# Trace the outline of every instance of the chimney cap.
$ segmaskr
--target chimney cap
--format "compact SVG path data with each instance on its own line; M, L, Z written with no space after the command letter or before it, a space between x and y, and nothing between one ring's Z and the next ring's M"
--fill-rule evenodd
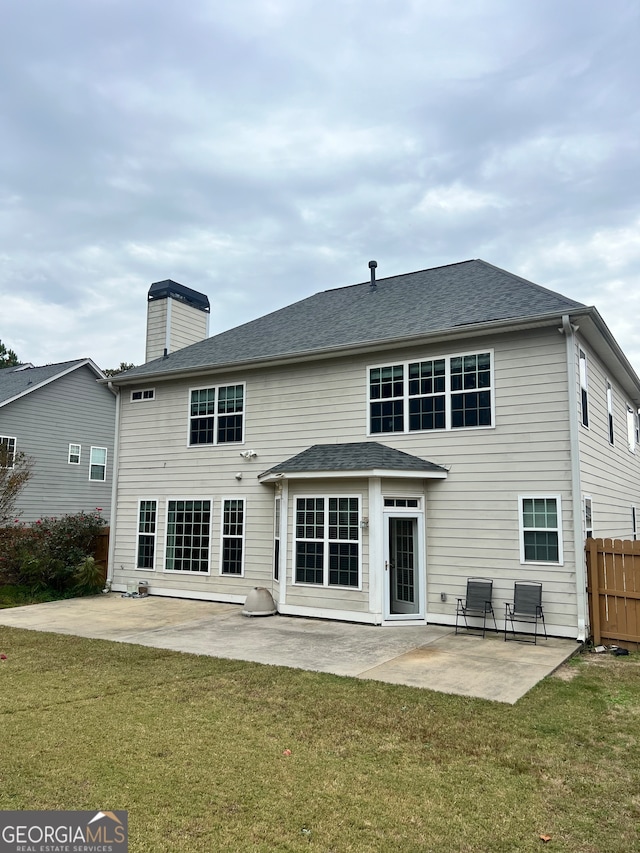
M207 313L210 313L210 304L207 296L172 280L168 279L152 283L148 293L148 302L170 297L186 303L197 309Z

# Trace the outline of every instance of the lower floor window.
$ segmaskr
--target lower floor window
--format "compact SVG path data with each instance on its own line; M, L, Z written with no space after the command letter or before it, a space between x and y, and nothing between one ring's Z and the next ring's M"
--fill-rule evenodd
M211 500L169 500L168 504L167 521L165 568L170 571L200 572L207 573L209 569L210 531L211 525Z
M244 499L223 500L222 536L222 561L221 570L222 574L242 575L243 571L244 514Z
M155 546L156 534L157 502L154 500L141 500L139 506L137 545L137 554L136 567L144 569L154 569L155 565Z
M337 586L358 587L360 580L360 518L359 497L311 497L296 499L295 581L301 583Z
M521 555L521 562L541 562L562 564L561 513L559 496L547 497L527 497L520 497Z

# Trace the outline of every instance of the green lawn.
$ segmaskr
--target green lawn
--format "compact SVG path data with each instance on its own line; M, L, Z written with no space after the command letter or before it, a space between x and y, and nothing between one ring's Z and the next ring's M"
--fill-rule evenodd
M564 667L565 678L550 676L514 706L341 677L0 627L0 701L0 809L127 809L129 814L130 851L315 851L343 853L350 851L453 851L523 853L541 849L571 853L627 853L640 850L640 654L617 659L586 654Z

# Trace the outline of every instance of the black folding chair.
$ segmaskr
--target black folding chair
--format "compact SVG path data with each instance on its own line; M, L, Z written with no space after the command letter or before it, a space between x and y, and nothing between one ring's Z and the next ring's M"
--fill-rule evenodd
M521 642L537 643L538 629L538 623L542 623L545 640L547 635L542 602L542 583L527 581L519 581L514 583L514 601L505 603L505 642L507 638L508 627L510 623L512 636L508 639L517 639L514 622L534 625L533 640L520 639ZM531 634L531 632L518 631L519 634Z
M492 580L484 578L471 578L467 580L466 599L457 599L456 618L456 629L454 633L458 634L460 626L460 618L464 619L464 629L468 631L480 631L480 626L473 626L468 623L468 617L482 619L482 637L485 638L487 615L490 615L494 622L494 628L497 632L497 627L492 602Z

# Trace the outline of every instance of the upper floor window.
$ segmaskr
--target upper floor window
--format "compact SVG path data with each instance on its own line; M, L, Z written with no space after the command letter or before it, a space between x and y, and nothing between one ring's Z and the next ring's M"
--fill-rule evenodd
M93 481L106 481L107 448L99 447L91 447L90 452L90 474L89 479Z
M81 444L69 444L68 455L68 464L80 464L81 458Z
M492 352L482 352L369 368L369 428L371 434L482 427L490 427L493 423L493 409Z
M16 449L16 437L0 436L0 467L5 468L13 468L14 464Z
M629 405L627 403L627 422L628 444L630 452L635 452L639 437L639 425L638 412Z
M151 388L145 389L135 390L131 392L131 401L134 402L146 401L155 399L155 389Z
M243 441L244 384L225 386L191 389L190 404L189 445L228 443Z
M607 414L608 412L608 431L609 443L613 445L614 443L614 421L613 398L613 392L611 384L607 381L606 386Z
M579 367L581 394L581 411L582 423L585 427L589 427L588 396L588 386L587 363L587 358L585 352L581 349L579 349Z

